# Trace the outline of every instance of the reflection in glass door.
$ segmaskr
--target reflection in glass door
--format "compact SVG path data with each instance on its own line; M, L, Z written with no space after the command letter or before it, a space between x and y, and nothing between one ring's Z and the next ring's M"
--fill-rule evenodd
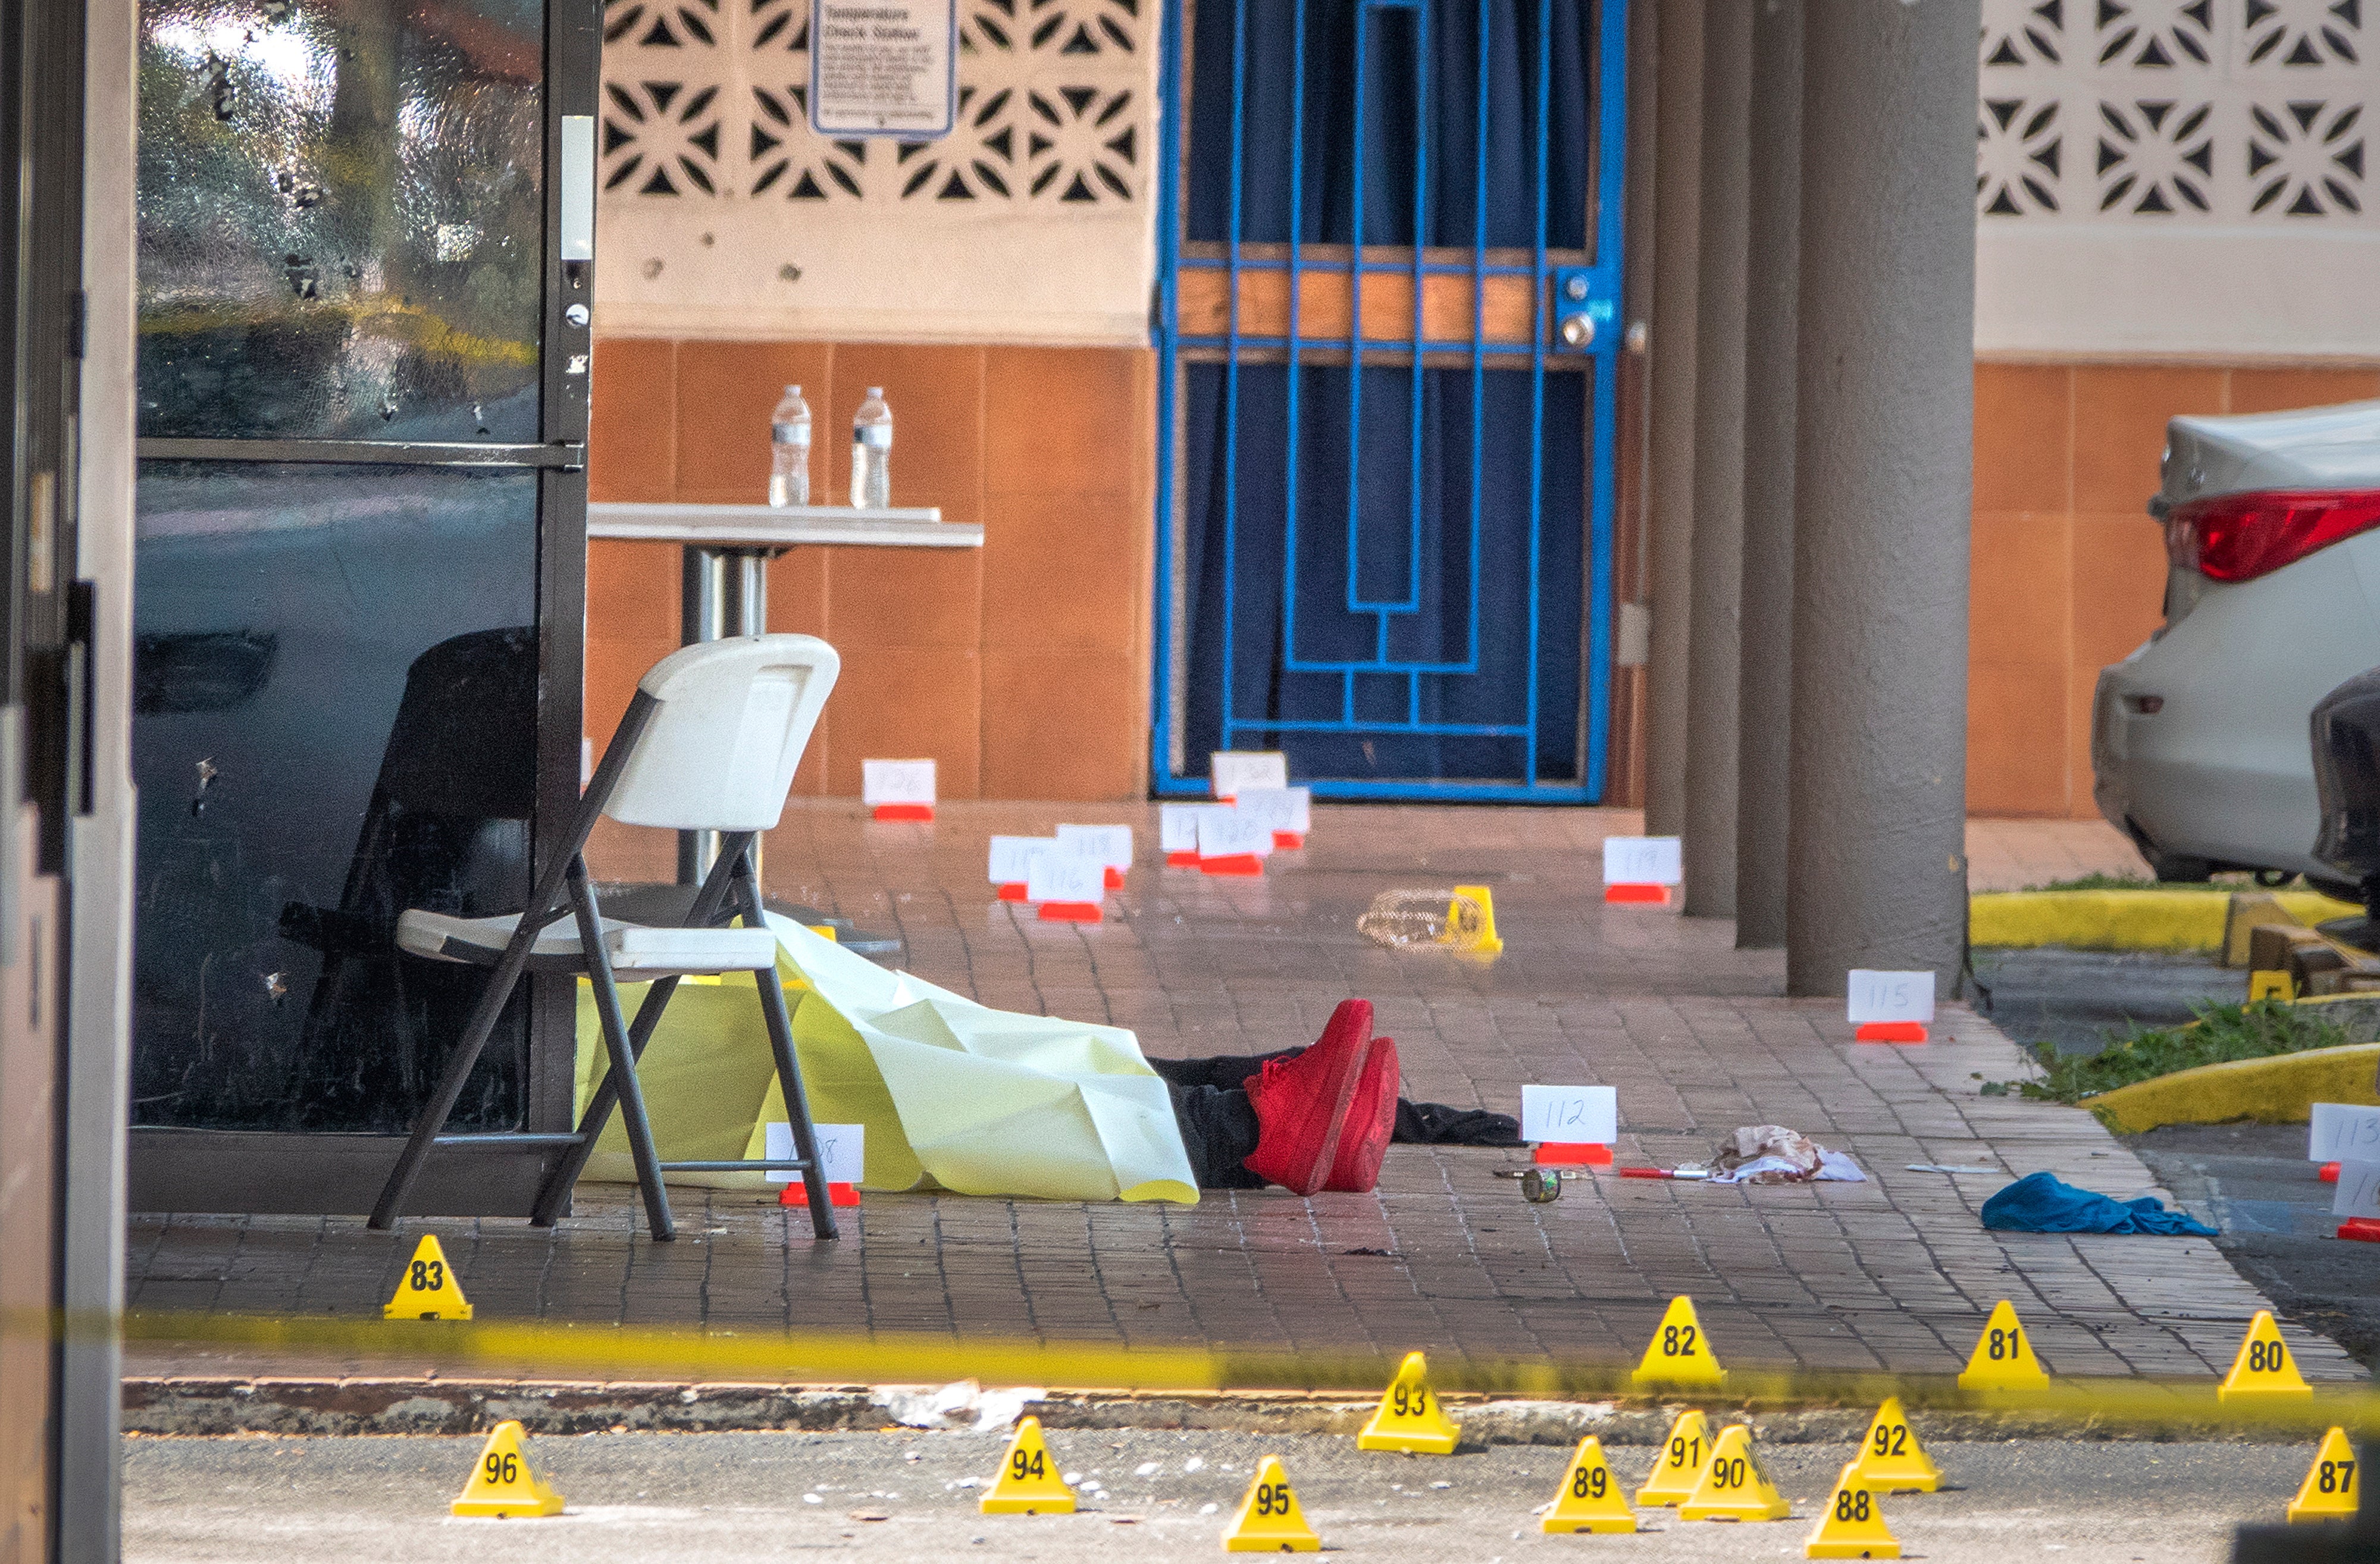
M135 991L135 1125L214 1131L402 1133L431 1084L477 986L403 964L391 940L397 912L420 905L478 916L519 905L543 820L565 820L577 783L591 204L565 195L591 175L598 9L579 0L143 0L139 206L140 451L134 749L141 801ZM482 1129L565 1128L570 1106L571 1000L566 981L517 1001L457 1116ZM485 1179L492 1211L534 1174L499 1170ZM366 1209L319 1189L284 1208ZM305 1168L305 1142L290 1140L284 1171Z

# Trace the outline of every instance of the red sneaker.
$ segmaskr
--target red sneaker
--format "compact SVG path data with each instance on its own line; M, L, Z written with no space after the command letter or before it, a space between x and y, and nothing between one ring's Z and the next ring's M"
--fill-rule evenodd
M1372 1042L1367 1059L1343 1121L1332 1169L1323 1187L1328 1191L1366 1193L1376 1188L1380 1165L1393 1135L1401 1066L1393 1038L1377 1037Z
M1332 1170L1348 1109L1370 1052L1372 1008L1368 1000L1352 1000L1341 1002L1318 1042L1293 1059L1269 1061L1245 1086L1259 1121L1259 1144L1243 1166L1264 1179L1307 1196L1320 1189Z

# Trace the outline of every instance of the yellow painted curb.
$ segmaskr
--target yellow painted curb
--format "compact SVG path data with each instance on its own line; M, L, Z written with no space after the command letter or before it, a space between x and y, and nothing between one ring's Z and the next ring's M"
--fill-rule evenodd
M2059 946L2083 950L2190 952L2221 950L2229 897L2220 891L2140 890L1990 892L1971 896L1970 941L1975 946L2010 947ZM2307 925L2359 914L2362 908L2311 891L2279 892L2277 899L2287 912Z
M2380 1068L2380 1043L2363 1043L2266 1058L2216 1063L2177 1072L2089 1097L2082 1103L2113 1131L2134 1134L2172 1123L2214 1123L2245 1119L2265 1123L2308 1122L2311 1105L2316 1101L2380 1106L2380 1089L2375 1089L2375 1068Z

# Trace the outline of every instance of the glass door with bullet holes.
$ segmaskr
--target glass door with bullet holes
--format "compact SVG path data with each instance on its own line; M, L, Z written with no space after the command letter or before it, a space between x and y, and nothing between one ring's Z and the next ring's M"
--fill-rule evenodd
M133 1206L189 1210L365 1211L479 990L480 974L400 957L394 922L409 906L478 916L516 910L577 796L599 0L140 0L139 453L134 746L140 806L136 924ZM514 1002L455 1118L485 1131L569 1127L574 998L568 978L543 978ZM429 1208L456 1214L525 1211L539 1171L531 1153L470 1158Z

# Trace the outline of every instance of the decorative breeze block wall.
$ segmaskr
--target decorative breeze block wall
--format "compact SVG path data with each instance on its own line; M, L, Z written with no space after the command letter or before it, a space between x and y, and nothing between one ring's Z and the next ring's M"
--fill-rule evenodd
M613 334L1146 346L1152 277L1159 39L1156 0L960 0L959 107L955 132L937 141L834 139L814 134L807 118L810 0L607 0L599 218L598 328Z
M2380 214L2371 176L2373 115L2380 106L2380 30L2368 0L1984 0L1978 121L1978 349L1988 353L2380 356L2380 311L2370 303L2380 268Z

